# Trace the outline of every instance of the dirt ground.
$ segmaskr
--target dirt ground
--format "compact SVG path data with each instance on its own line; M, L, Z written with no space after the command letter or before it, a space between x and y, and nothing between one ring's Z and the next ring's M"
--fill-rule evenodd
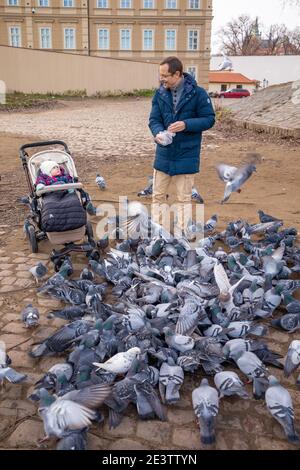
M20 145L41 139L41 135L22 135L5 132L0 134L0 270L0 339L6 342L15 367L28 374L28 381L21 385L9 386L0 395L0 448L21 449L36 448L36 440L42 436L42 424L36 413L36 407L26 399L33 384L58 358L46 358L36 362L27 356L31 343L46 337L64 322L57 320L47 320L46 313L58 303L37 296L35 286L28 274L28 268L41 258L45 263L51 248L47 241L40 244L40 255L31 255L22 231L26 210L18 200L27 193L26 182L18 153ZM300 230L300 142L279 139L235 128L225 123L218 123L213 129L205 133L201 159L201 172L196 177L195 184L205 201L205 219L217 212L219 219L218 229L222 229L230 220L244 218L253 223L257 221L257 210L261 209L283 219L286 226L293 226ZM191 405L191 389L199 383L200 374L185 381L181 402L168 411L167 423L149 422L137 422L135 410L130 409L121 425L114 431L109 431L106 424L99 429L93 427L89 439L89 449L201 449L199 436ZM105 157L76 151L74 156L79 176L96 205L102 201L118 202L118 195L127 195L130 200L136 199L136 193L146 185L148 176L152 174L153 146L152 141L142 155L128 145L126 150L116 151L116 147L112 141L112 157L108 151ZM216 449L292 449L291 445L287 443L279 426L269 415L263 403L252 400L244 401L233 398L222 402L218 420ZM234 194L226 204L220 205L225 185L218 179L214 166L220 162L237 165L244 161L248 152L260 153L261 161L257 166L257 173L248 181L240 194ZM22 327L18 316L22 307L32 299L37 302L41 315L40 327L33 334ZM288 335L271 329L268 341L269 346L285 355L291 339L299 338L299 334ZM283 380L283 384L289 388L294 401L297 420L300 426L300 394L296 390L293 377ZM101 193L93 181L98 171L106 178L107 189ZM125 106L136 114L136 102L133 98L119 101L119 109ZM85 259L79 256L74 259L78 270L85 264ZM146 113L150 106L150 100L144 99L140 103ZM35 118L45 118L45 114L53 111L35 112ZM271 372L282 377L282 373L270 368ZM59 129L51 138L59 138ZM80 106L77 102L73 105L78 112ZM91 107L99 105L90 102ZM72 149L73 142L67 142ZM91 220L97 224L97 217ZM67 105L72 109L72 103Z

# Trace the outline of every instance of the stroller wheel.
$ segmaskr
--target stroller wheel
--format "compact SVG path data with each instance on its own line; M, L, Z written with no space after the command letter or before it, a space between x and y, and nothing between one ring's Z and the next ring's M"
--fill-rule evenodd
M36 235L35 233L35 229L33 225L29 225L26 230L27 237L31 248L32 253L37 253L38 251L38 245Z

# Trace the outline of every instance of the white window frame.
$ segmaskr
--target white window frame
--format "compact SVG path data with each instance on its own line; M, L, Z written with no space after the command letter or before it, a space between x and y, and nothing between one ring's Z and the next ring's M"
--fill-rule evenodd
M10 6L18 6L19 4L19 0L7 0L7 5Z
M72 27L64 27L64 49L69 50L75 50L76 48L76 28ZM68 30L73 30L74 34L73 39L74 37L74 47L65 47L67 46L66 35L66 31Z
M97 0L97 8L103 9L108 8L108 0Z
M201 0L188 0L188 9L197 10L201 9ZM196 1L198 4L198 6L196 6Z
M196 81L197 79L197 66L195 65L194 65L187 66L187 70L186 68L187 74L188 72L191 76L192 74L190 73L190 69L194 69L195 70L195 74L194 77Z
M132 49L132 30L129 28L121 28L119 31L119 36L120 50L124 51L128 51ZM122 47L122 32L124 31L129 31L129 47L127 48Z
M154 9L154 0L143 0L143 9Z
M169 28L165 30L165 50L168 51L176 51L177 49L177 30L175 29L171 29ZM174 39L174 48L169 48L168 45L168 33L169 31L173 31L175 32Z
M142 47L143 45L143 51L153 51L154 49L154 31L153 29L145 28L147 29L143 29L143 42ZM146 43L145 42L145 33L151 31L152 35L151 36L151 47L145 47Z
M132 0L120 0L120 9L131 9L132 7ZM126 6L123 5L127 4L126 5Z
M177 0L165 0L165 9L177 9Z
M74 0L63 0L63 7L66 8L74 8ZM67 3L69 4L66 4Z
M47 7L51 6L49 4L49 0L38 0L38 7Z
M22 47L22 33L21 26L10 26L9 29L9 38L10 46L15 47ZM19 40L18 44L12 44L14 43L12 31L14 30L17 30L18 32L17 36Z
M98 28L98 49L101 50L109 50L110 46L110 32L109 28ZM106 40L107 40L107 47L101 47L100 42L100 31L106 31L107 33L107 38L103 38Z
M198 51L199 49L199 45L200 31L197 29L188 29L187 40L187 50L190 51ZM192 47L190 47L190 33L194 33L196 32L197 34L197 41L196 48ZM192 41L192 45L193 43L195 38L193 36Z
M41 27L39 28L40 44L40 48L43 49L51 49L52 47L52 31L51 27ZM49 46L45 47L43 47L43 39L42 30L48 30L49 32Z

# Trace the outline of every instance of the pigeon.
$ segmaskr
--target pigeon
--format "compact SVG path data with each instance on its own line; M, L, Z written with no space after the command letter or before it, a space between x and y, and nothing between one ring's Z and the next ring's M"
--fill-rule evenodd
M58 363L53 365L43 377L35 383L35 388L39 389L40 388L46 388L44 389L55 391L59 380L62 376L68 383L71 379L73 374L73 366L69 363Z
M97 370L102 369L120 375L126 374L129 370L133 362L141 352L140 348L136 347L132 347L128 351L119 353L115 355L108 360L104 363L100 363L94 362L93 365L97 367Z
M222 204L228 200L232 192L240 192L241 187L250 177L255 170L256 172L256 166L253 164L247 164L239 168L231 167L225 164L221 164L217 166L217 171L219 175L220 179L226 182L225 190L223 198L221 202Z
M192 391L192 398L193 408L199 424L200 428L201 442L204 444L213 444L215 441L215 420L218 413L219 407L219 401L218 394L217 390L209 385L208 380L204 378L201 382L200 386Z
M218 65L218 71L227 70L227 69L232 70L233 68L233 64L232 62L224 52L222 52L223 57L223 61Z
M37 285L40 279L41 281L47 273L48 272L48 268L41 262L40 261L37 265L30 268L29 271L33 276L35 278Z
M152 177L148 177L148 186L144 189L140 191L139 191L137 195L141 197L141 196L146 197L151 196L153 192L153 177L151 176Z
M192 189L191 197L192 201L194 201L200 204L204 204L204 201L202 197L198 191L194 186Z
M179 401L180 399L179 391L183 383L184 379L184 374L183 369L179 366L175 364L174 360L170 357L167 362L163 362L160 369L159 374L159 389L160 393L163 403L169 404L173 404Z
M215 214L205 223L204 228L204 232L208 233L213 231L215 229L218 219L218 218L217 214Z
M269 379L269 386L266 391L265 396L266 403L267 407L271 414L279 423L282 427L289 442L294 443L299 443L299 437L295 429L294 420L294 410L292 400L290 394L280 383L276 377L271 375L268 379Z
M183 352L193 349L194 345L194 340L190 336L186 336L179 334L173 333L171 329L169 327L165 327L164 326L163 331L165 335L165 340L168 345L178 351Z
M258 213L260 222L262 223L273 222L282 222L282 220L274 217L265 213L261 210L259 210Z
M63 436L59 441L56 447L56 450L60 450L64 451L69 450L86 450L87 448L87 432L86 427L85 429L77 431L73 431L65 432Z
M271 321L271 325L276 328L282 329L289 332L290 333L297 331L300 327L300 314L285 314L279 318Z
M57 398L49 393L46 389L42 388L37 392L40 402L38 411L43 420L46 437L43 441L52 437L63 438L66 432L80 430L82 430L91 424L92 421L97 419L98 416L97 409L109 395L111 391L111 386L104 384L99 385L93 385L82 389L69 392L62 396Z
M29 328L37 326L39 322L39 312L37 308L33 307L31 303L30 303L22 310L21 315L21 319L27 328Z
M253 395L255 399L259 399L263 397L268 383L267 380L267 369L260 359L251 351L247 351L243 352L232 353L232 357L241 371L247 376L249 380L253 381Z
M10 367L11 361L6 352L6 346L4 342L0 340L0 387L1 389L4 385L5 381L6 380L12 383L18 383L26 379L27 375L20 373L19 373L12 368Z
M96 175L96 179L95 181L100 190L104 190L106 187L106 183L104 177L99 175L99 174Z
M89 201L86 206L86 210L89 215L93 216L97 215L97 208L93 205L92 201Z
M290 344L288 350L285 360L284 367L284 373L285 377L288 377L299 367L300 363L300 340L293 340Z
M250 398L248 394L244 389L244 385L236 373L232 371L223 371L217 373L214 377L214 382L216 386L220 393L220 399L224 396L228 396L237 395L244 399Z

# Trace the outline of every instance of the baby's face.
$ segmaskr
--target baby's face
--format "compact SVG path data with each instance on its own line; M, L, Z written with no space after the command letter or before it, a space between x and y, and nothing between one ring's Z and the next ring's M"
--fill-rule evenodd
M55 176L60 176L61 172L60 168L59 166L55 166L51 171L51 176L57 177Z

